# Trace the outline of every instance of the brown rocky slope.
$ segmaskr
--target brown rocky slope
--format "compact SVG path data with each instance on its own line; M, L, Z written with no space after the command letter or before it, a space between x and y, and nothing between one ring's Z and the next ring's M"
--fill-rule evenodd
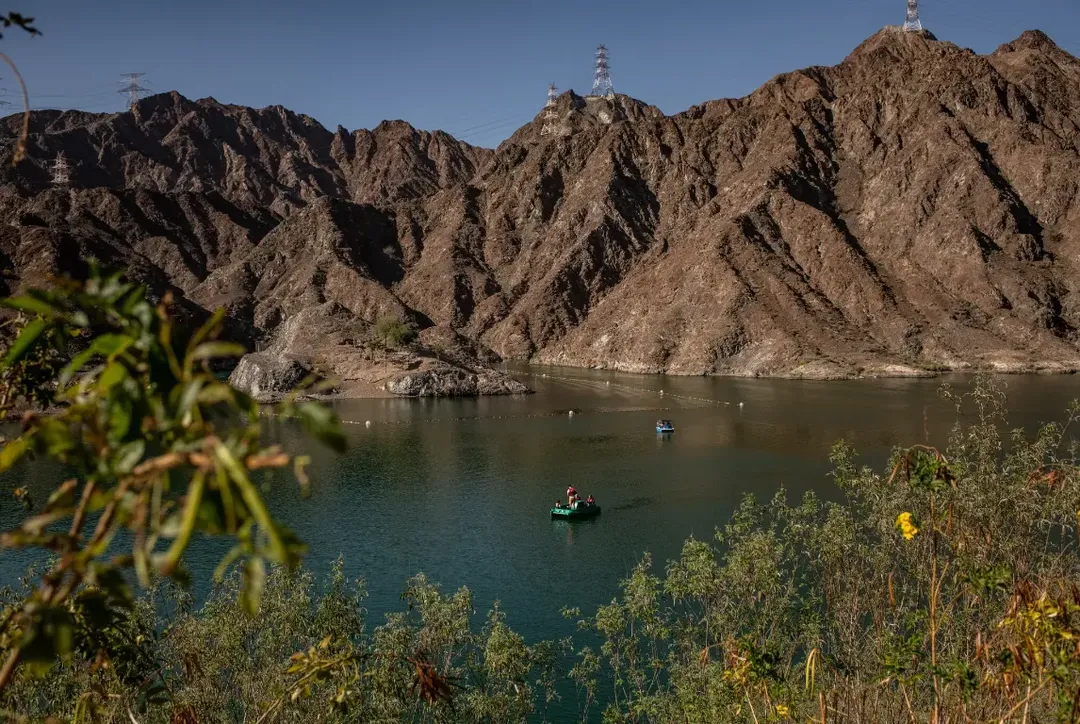
M167 94L145 99L129 114L34 113L29 160L14 169L0 158L0 256L12 288L72 266L85 254L129 265L138 275L204 309L225 305L239 335L263 341L269 351L366 384L384 386L407 371L422 394L506 391L487 364L498 357L649 372L801 376L911 374L937 369L1072 370L1080 366L1080 62L1033 30L985 57L932 37L885 28L836 65L780 75L746 98L709 102L672 116L630 98L559 97L549 131L540 115L492 152L393 122L367 132L332 131L280 108L254 110ZM413 350L393 352L370 343L375 323L391 316L422 330ZM61 149L75 165L70 188L49 187L45 166ZM19 126L9 118L4 131L9 138ZM467 380L444 389L438 380Z

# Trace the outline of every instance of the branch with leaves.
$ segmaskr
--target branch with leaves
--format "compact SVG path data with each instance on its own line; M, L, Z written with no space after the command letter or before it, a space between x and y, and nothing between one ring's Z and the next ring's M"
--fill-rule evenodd
M0 647L8 652L0 672L0 690L7 686L20 663L48 665L71 654L81 630L76 620L93 622L111 607L131 607L133 598L124 574L130 571L144 588L156 575L187 581L181 558L195 534L224 535L236 541L215 572L219 577L232 564L243 565L242 603L251 614L258 610L267 561L295 568L305 549L299 538L271 517L257 483L260 470L289 467L306 490L305 457L293 458L274 447L261 446L258 404L214 375L212 362L244 354L243 346L220 339L224 314L219 311L190 335L176 326L170 313L171 298L152 305L142 287L94 269L86 281L58 280L52 290L32 290L1 304L30 318L11 342L0 365L0 377L35 356L65 360L52 395L55 414L25 414L21 434L0 448L0 473L28 457L46 457L65 465L75 476L56 487L46 502L17 528L0 535L0 548L34 548L54 555L57 563L41 578L35 590L0 619ZM346 445L334 414L321 404L289 398L279 411L300 419L313 434L337 451ZM20 394L17 385L3 396L10 405ZM22 393L41 395L40 387Z

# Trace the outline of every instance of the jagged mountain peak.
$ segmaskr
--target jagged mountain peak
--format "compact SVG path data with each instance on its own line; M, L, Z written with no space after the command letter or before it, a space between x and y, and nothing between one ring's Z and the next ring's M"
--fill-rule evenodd
M955 53L971 52L963 49L950 42L937 39L930 30L906 31L900 26L886 26L863 41L842 61L841 66L860 65L876 65L882 62L900 62L909 63L937 59Z
M661 109L624 94L614 94L610 96L581 96L570 90L559 95L554 105L546 106L539 111L532 121L519 129L499 147L537 142L546 138L550 140L567 137L581 132L603 128L625 121L659 120L665 117Z
M400 119L382 120L372 131L372 133L384 133L400 135L414 135L418 133L418 130L408 122Z
M305 315L315 314L341 348L383 314L397 314L427 329L451 330L506 357L635 371L813 376L916 374L925 369L1074 369L1080 367L1080 161L1074 145L1080 129L1080 65L1038 33L1027 33L988 56L921 34L886 28L867 39L836 67L816 66L777 76L745 98L710 101L671 116L631 97L594 98L565 92L493 152L391 120L369 131L326 130L281 110L253 110L166 94L141 101L134 114L33 114L30 163L0 178L14 193L0 195L0 261L30 279L39 261L92 251L101 259L135 259L139 269L208 307L223 302L237 321L269 336L289 328L290 350L303 348ZM49 189L45 163L63 149L73 164L71 190ZM322 355L323 339L311 339L311 355Z
M1044 32L1037 29L1033 29L1025 31L1013 41L1003 44L996 49L995 54L1015 52L1026 50L1034 50L1044 52L1065 52Z
M140 188L163 192L214 192L246 208L264 207L281 216L320 197L331 196L361 201L392 202L417 198L467 181L490 153L442 135L418 131L403 121L386 121L372 131L332 133L312 118L277 105L258 109L221 103L211 97L193 101L174 91L142 98L128 113L94 114L79 112L32 112L27 160L14 169L9 162L10 144L0 155L0 179L33 192L49 185L48 164L62 152L70 163L72 187ZM0 136L14 137L20 130L20 118L10 117L0 127Z

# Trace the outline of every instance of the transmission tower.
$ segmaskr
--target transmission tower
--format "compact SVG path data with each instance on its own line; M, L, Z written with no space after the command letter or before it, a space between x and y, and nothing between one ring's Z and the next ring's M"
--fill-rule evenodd
M51 168L52 172L52 184L57 185L66 185L70 182L69 175L69 168L63 153L61 151L55 158Z
M595 74L592 92L592 95L597 96L614 97L614 92L612 82L610 76L610 70L608 58L608 52L605 45L601 44L597 49L595 56Z
M918 4L918 0L907 0L907 9L905 22L902 30L911 32L922 30L922 25L919 17Z
M548 97L543 117L544 121L541 131L541 136L544 136L555 133L556 127L557 114L554 108L557 101L557 89L553 82L548 89Z
M149 89L143 87L138 84L138 79L146 74L144 73L129 73L120 75L126 85L116 92L123 94L127 94L129 108L135 106L142 95L149 92Z

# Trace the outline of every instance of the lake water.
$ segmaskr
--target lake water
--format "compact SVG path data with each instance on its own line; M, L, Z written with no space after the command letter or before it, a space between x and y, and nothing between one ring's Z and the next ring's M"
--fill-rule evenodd
M399 597L407 577L422 570L449 590L468 585L481 612L499 598L512 625L530 640L567 635L573 627L558 614L562 606L581 606L585 612L611 600L621 579L646 550L659 566L678 553L687 536L710 537L748 492L765 500L783 485L796 497L809 489L835 498L827 461L828 449L841 437L853 444L868 462L881 466L893 446L926 441L941 444L956 416L938 394L943 378L827 382L724 378L680 378L532 367L521 377L537 394L519 397L442 400L385 399L336 402L346 427L351 449L343 455L316 450L292 424L271 426L270 433L290 450L313 450L313 496L306 500L280 475L268 494L274 512L311 546L307 565L321 574L341 552L348 576L367 580L369 620L376 624L387 610L400 610ZM1080 376L1004 376L1014 427L1061 419L1069 399L1080 398ZM54 469L42 466L9 474L0 483L0 525L8 529L22 515L9 489L28 480L37 500L55 479ZM548 510L570 482L604 508L601 517L584 522L551 521ZM187 562L199 580L208 577L223 548L199 541ZM0 553L0 583L13 582L26 563L22 554ZM653 428L658 417L672 418L678 430L661 439ZM964 388L971 378L946 380Z
M852 443L868 462L881 466L894 446L930 440L941 445L955 418L952 407L937 394L943 380L867 380L835 382L653 377L576 370L532 368L522 379L537 391L532 396L445 400L388 399L343 401L336 406L349 435L350 449L343 457L324 451L313 456L314 494L306 501L284 480L272 492L273 510L311 545L310 565L321 572L341 552L349 574L367 580L373 621L397 607L407 577L422 570L449 590L468 585L482 610L499 598L511 624L531 640L568 631L559 611L564 604L590 610L612 599L618 583L646 550L659 565L677 554L687 536L710 537L747 493L768 499L783 485L795 497L810 489L835 498L826 454L840 437ZM1080 397L1080 376L1005 377L1014 424L1028 426L1061 418L1068 400ZM588 522L551 521L548 510L570 484L598 499L603 515ZM303 449L301 432L287 425L276 430L286 448ZM657 436L653 424L659 416L673 419L678 430L670 436ZM961 388L971 380L959 377L950 383Z

